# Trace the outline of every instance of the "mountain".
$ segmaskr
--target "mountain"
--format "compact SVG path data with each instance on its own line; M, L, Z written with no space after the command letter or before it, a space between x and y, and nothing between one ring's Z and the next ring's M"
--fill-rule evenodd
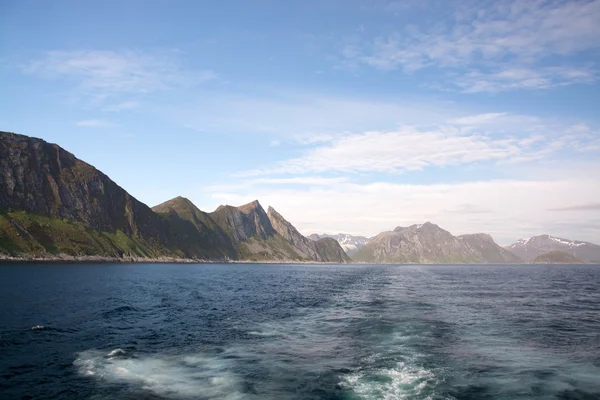
M313 234L309 235L309 238L316 241L326 237L335 239L341 246L344 250L348 256L351 256L369 241L369 238L361 236L354 236L347 234L343 234L342 233L335 235L323 234L321 235L317 234Z
M550 251L552 252L545 253L541 255L536 257L533 263L540 264L585 264L585 261L575 257L570 254L560 251Z
M342 260L347 263L350 259L336 240L329 238L323 238L316 241L307 238L302 235L272 207L268 207L268 217L274 229L283 237L287 240L301 252L303 256L310 258L314 260L321 259L325 261Z
M175 237L169 235L166 221L157 215L148 207L134 198L104 174L58 146L42 140L0 131L0 246L5 253L52 254L59 253L118 257L125 256L155 257L164 255L178 257L190 256L187 246L180 246Z
M0 256L34 257L85 256L113 258L117 259L135 257L161 259L227 260L310 261L344 262L348 259L340 246L329 242L316 245L314 254L306 254L302 246L297 247L277 232L258 201L239 207L221 206L211 214L200 210L188 199L177 197L151 209L133 197L104 174L60 147L42 140L12 133L0 132Z
M493 239L489 234L482 233L468 234L456 236L472 250L474 254L479 254L479 257L487 263L520 263L524 261L519 257L495 243Z
M540 255L553 251L559 251L567 253L582 260L593 263L600 263L600 246L587 242L564 239L544 234L526 239L521 239L505 248L526 261L533 261Z
M383 263L499 263L520 262L520 260L496 244L489 235L482 234L454 236L447 231L434 224L428 223L403 227L398 227L391 231L381 233L374 237L354 254L352 260L360 262Z
M151 209L156 213L161 215L169 221L175 230L194 239L199 247L210 249L219 249L219 253L228 259L237 259L237 254L230 238L222 228L206 213L197 208L189 199L180 196L160 204Z

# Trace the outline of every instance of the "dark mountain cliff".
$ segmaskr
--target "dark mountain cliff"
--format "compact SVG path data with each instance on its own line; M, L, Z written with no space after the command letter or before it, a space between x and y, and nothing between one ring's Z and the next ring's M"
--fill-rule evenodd
M349 261L350 259L343 250L337 241L333 239L326 238L314 241L300 234L293 225L286 220L273 208L269 206L267 215L271 224L277 233L283 237L296 247L301 254L306 257L314 260L321 259L325 261L331 261L338 260Z

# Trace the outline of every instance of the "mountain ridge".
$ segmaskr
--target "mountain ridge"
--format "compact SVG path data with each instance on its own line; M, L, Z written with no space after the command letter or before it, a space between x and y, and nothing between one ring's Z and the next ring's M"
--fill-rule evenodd
M7 132L0 132L0 253L3 259L59 259L63 258L148 260L153 259L212 261L246 260L251 261L346 262L345 254L338 244L326 257L317 252L313 258L306 257L274 230L266 213L257 200L239 207L221 206L211 213L202 212L189 199L179 196L151 208L136 199L99 170L59 146L40 139Z
M559 251L564 252L587 262L600 263L600 246L593 243L582 241L566 239L546 234L542 234L525 239L521 239L512 244L504 247L505 248L526 261L530 262L535 260L535 258L543 254L553 251Z
M353 255L352 260L361 262L384 263L513 263L522 262L519 258L496 244L489 234L475 234L455 236L430 221L423 224L415 224L407 227L397 226L394 230L382 232L374 237Z

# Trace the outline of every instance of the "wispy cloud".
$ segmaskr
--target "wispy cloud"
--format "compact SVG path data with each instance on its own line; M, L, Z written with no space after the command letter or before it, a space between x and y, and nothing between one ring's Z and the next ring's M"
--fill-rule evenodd
M564 207L556 208L552 208L548 210L550 211L584 211L599 210L600 212L600 203L589 203L587 204L583 204Z
M471 72L463 75L454 82L463 91L467 93L488 92L498 92L516 89L546 89L559 86L566 86L581 83L593 83L596 79L596 72L590 69L584 68L567 68L559 67L537 68L528 68L523 67L519 68L502 70L498 72L486 73L478 71Z
M77 121L74 125L81 127L105 127L113 125L109 122L104 120L92 119L88 119L90 120L85 120Z
M103 109L105 111L112 112L116 112L135 109L135 108L139 107L139 103L136 101L127 101L119 103L118 103L105 106Z
M245 188L212 191L212 196L218 203L243 204L258 197L264 205L271 205L284 215L304 233L341 231L369 236L399 225L407 225L431 220L455 234L487 232L501 243L507 244L519 238L547 232L559 236L600 242L600 231L584 232L578 229L581 223L589 223L596 210L581 211L562 220L547 209L566 207L576 201L593 203L600 193L600 184L596 179L581 177L566 179L516 179L434 184L407 184L377 181L365 184L349 182L332 183L328 185L287 187L268 185L254 186L251 193ZM551 225L558 222L565 224L559 229Z
M409 72L431 67L443 69L450 75L445 85L457 85L460 90L467 92L494 92L517 89L542 89L573 84L594 82L597 71L565 57L600 48L600 23L600 0L546 1L514 1L458 3L451 25L411 26L402 31L392 32L362 46L353 45L343 49L342 54L349 65L366 65L385 70L402 69ZM457 80L455 74L457 70L467 71L467 75ZM504 65L514 65L512 69L504 69Z
M480 205L468 204L460 204L456 209L445 210L450 213L465 214L485 214L493 212L491 209Z
M440 167L492 162L520 162L536 160L563 149L579 150L594 143L594 137L585 133L577 134L567 130L559 134L542 136L536 131L527 132L527 128L523 128L525 132L519 136L495 133L490 130L463 129L462 124L484 122L494 118L499 118L500 113L479 115L454 119L458 126L444 125L438 126L433 129L422 129L415 126L405 126L395 131L372 131L359 134L349 134L333 138L327 142L317 144L303 156L291 159L264 168L244 172L241 176L280 174L295 174L332 172L353 173L375 172L392 173L420 170L429 167Z
M102 99L119 94L145 94L156 91L200 83L217 78L216 74L209 70L195 71L184 68L171 53L150 54L146 52L127 50L119 51L79 50L77 51L48 51L39 59L31 62L23 68L24 72L48 78L62 78L70 80L76 87L80 94L97 99Z
M506 113L483 113L485 114L480 114L463 117L451 119L447 122L459 125L477 125L495 120L508 114Z

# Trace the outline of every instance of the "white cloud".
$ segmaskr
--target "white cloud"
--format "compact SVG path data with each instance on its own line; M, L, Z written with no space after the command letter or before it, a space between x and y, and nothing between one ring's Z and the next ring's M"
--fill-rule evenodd
M492 73L484 73L477 71L463 75L455 81L455 84L466 93L489 92L498 92L516 89L546 89L559 86L566 86L581 83L592 83L596 80L595 71L583 68L561 68L557 67L541 68L522 68L508 69Z
M247 187L239 190L216 190L211 193L217 203L243 204L258 197L264 206L271 205L281 213L304 234L319 232L337 233L343 232L370 236L397 226L423 222L429 220L456 234L483 232L490 233L500 243L507 244L519 238L543 233L600 243L600 224L593 225L594 215L597 221L597 209L554 212L547 209L568 207L574 204L596 203L600 195L600 182L588 174L580 174L569 179L500 180L428 185L377 182L363 185L349 182L320 186L290 188L256 185L250 192Z
M361 47L354 44L350 52L346 46L342 52L346 64L355 66L360 63L385 70L400 68L408 72L430 67L444 68L453 71L457 68L465 68L471 73L455 82L456 76L449 77L450 85L456 83L466 92L499 91L517 89L542 89L579 83L590 83L595 81L596 72L585 65L576 65L565 57L600 49L600 23L600 0L544 1L513 1L455 3L454 18L450 19L452 27L440 23L423 27L408 26L403 32L393 32ZM504 69L505 65L513 65L512 69Z
M95 119L91 119L89 120L85 120L77 121L74 125L81 127L105 127L113 125L107 121Z
M416 101L399 101L364 98L340 97L308 92L293 94L286 92L269 92L267 96L240 95L217 93L183 105L163 104L157 112L168 114L172 120L196 130L208 132L214 132L275 135L277 141L292 141L298 144L307 145L329 141L344 134L372 129L392 129L402 124L419 124L425 121L442 121L456 114L454 105L430 100L426 102Z
M595 139L587 134L577 134L570 132L555 133L542 136L531 126L531 132L527 132L527 127L521 128L525 133L518 136L511 134L500 134L490 129L479 131L446 125L430 129L406 126L394 131L373 131L360 134L349 134L334 138L329 142L317 145L300 157L291 159L264 168L243 172L240 176L279 174L295 174L332 172L353 173L376 172L393 173L418 170L433 166L440 167L490 162L518 162L535 160L565 148L577 149L596 144ZM482 123L498 117L502 114L496 113L452 119L459 124L470 123Z
M127 101L119 103L108 105L102 109L105 111L114 112L129 110L139 107L139 103L136 101Z
M79 50L75 51L47 51L41 59L31 62L24 68L24 72L48 78L64 78L72 80L80 94L98 99L103 99L118 94L144 94L160 90L200 83L217 78L215 73L209 70L197 71L186 70L170 53L152 54L129 50L120 51Z
M477 125L495 120L508 114L506 113L483 113L485 114L480 114L463 117L451 119L447 122L459 125Z
M221 185L209 186L204 189L214 192L221 192L234 191L259 186L273 186L292 185L321 186L325 186L347 182L349 178L343 177L337 177L331 178L316 176L306 176L302 177L272 178L261 178L247 179L231 185Z

